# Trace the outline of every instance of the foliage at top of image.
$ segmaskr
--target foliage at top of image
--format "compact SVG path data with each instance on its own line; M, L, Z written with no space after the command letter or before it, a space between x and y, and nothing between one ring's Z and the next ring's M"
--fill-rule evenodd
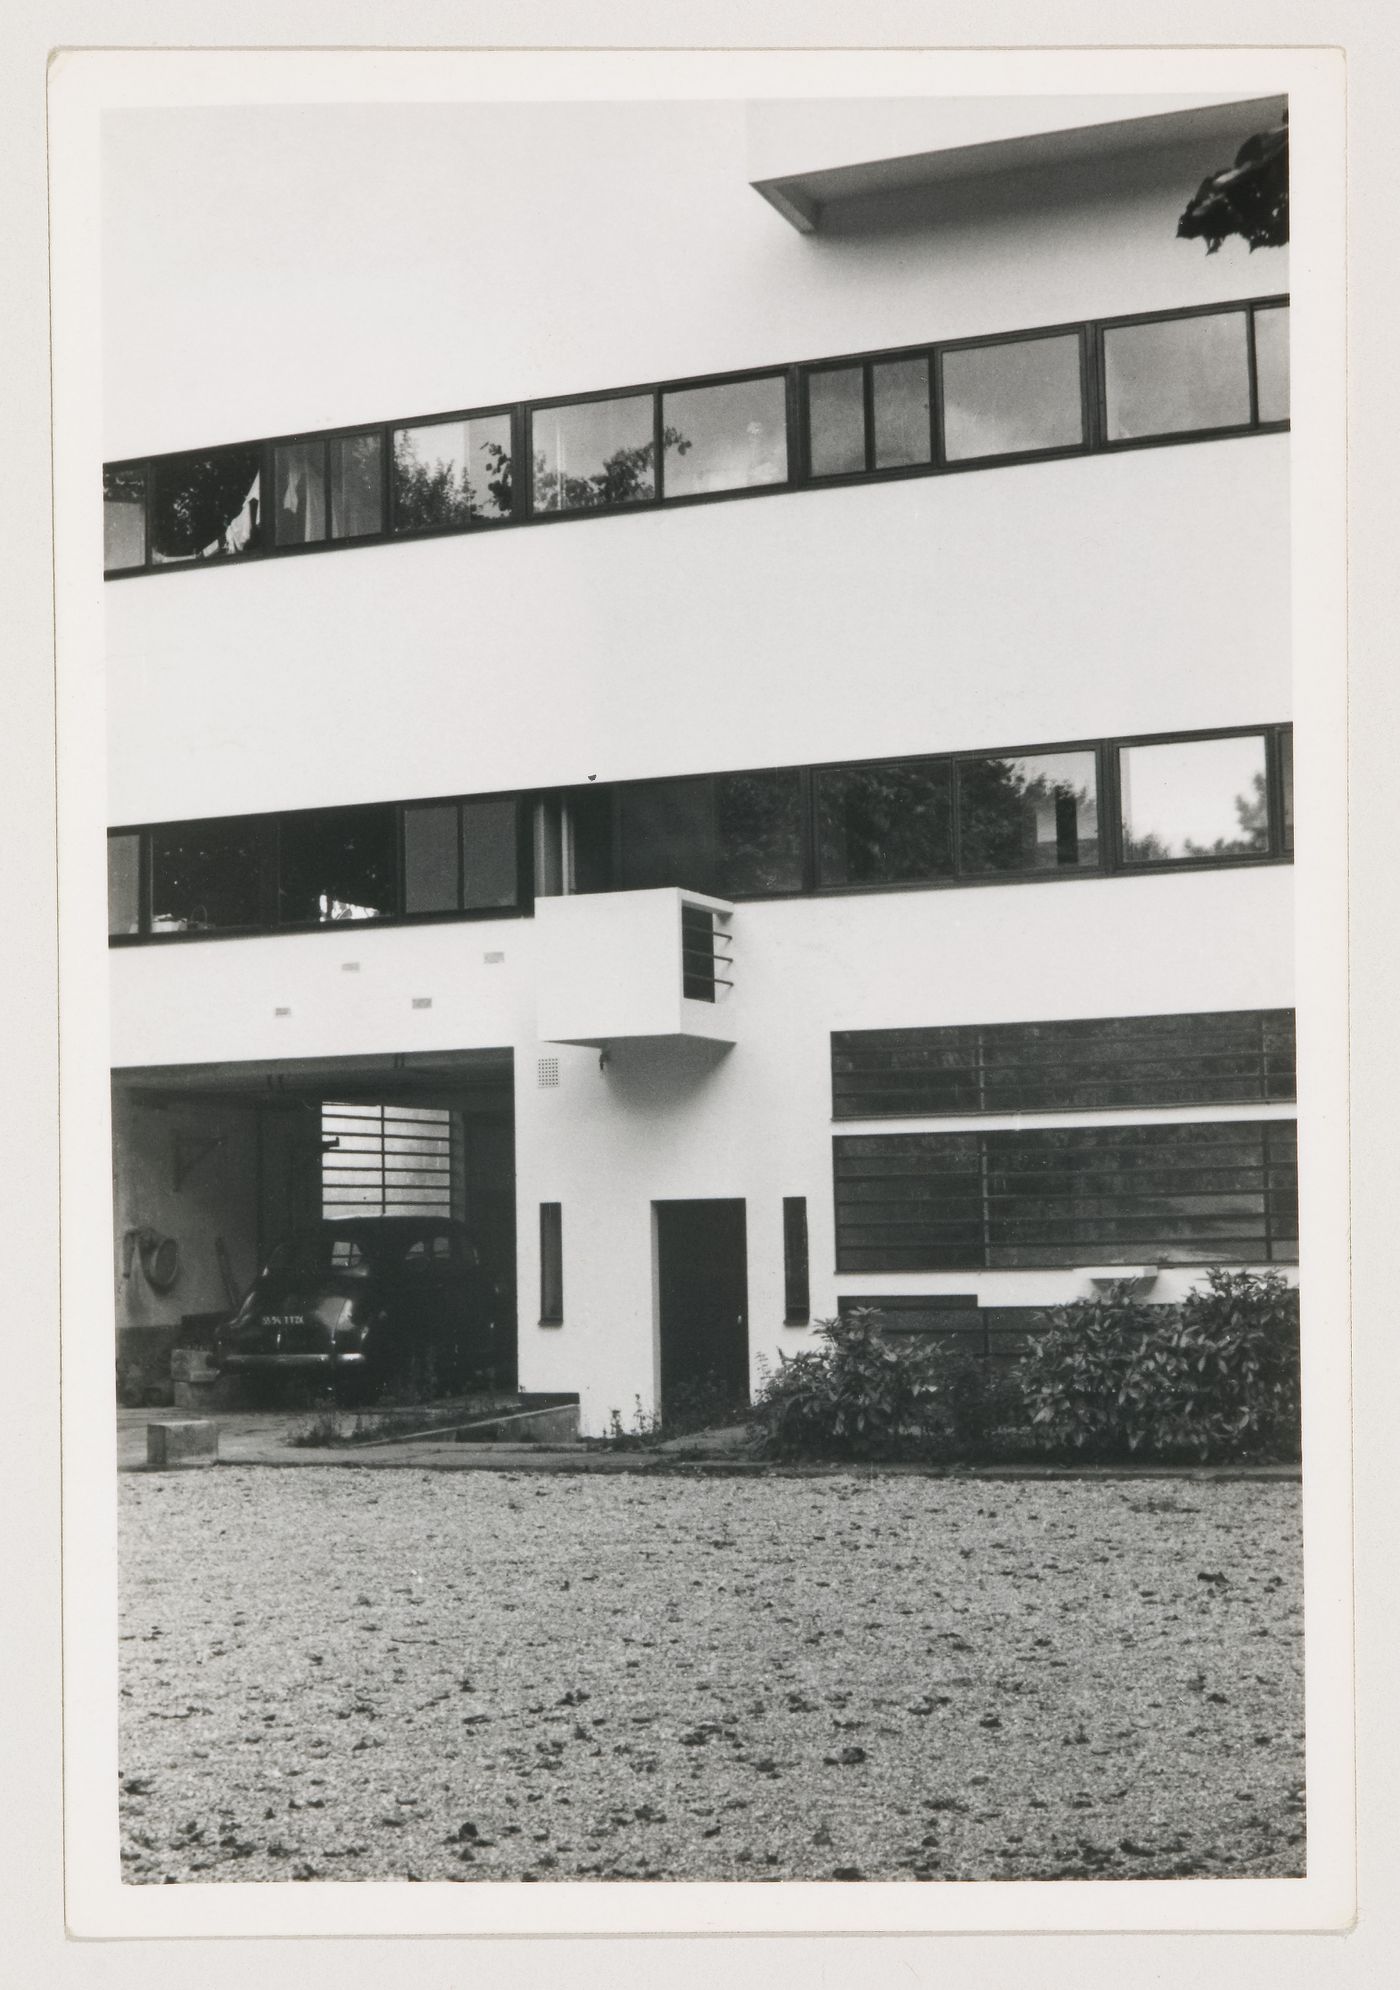
M1246 139L1232 165L1207 177L1179 219L1177 237L1205 240L1208 255L1216 253L1225 239L1234 234L1247 241L1250 249L1285 246L1289 240L1289 144L1288 119L1286 111L1280 125Z

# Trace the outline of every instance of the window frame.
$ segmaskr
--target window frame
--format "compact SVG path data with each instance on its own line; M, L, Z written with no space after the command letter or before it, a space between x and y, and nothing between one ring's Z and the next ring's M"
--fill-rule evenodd
M981 471L1026 463L1286 432L1291 419L1259 420L1255 318L1260 311L1290 306L1288 291L1194 305L1013 329L574 392L493 403L112 459L103 470L143 472L146 491L146 559L143 565L103 570L106 581L210 567L467 534L514 525L535 525L848 486ZM374 434L381 438L381 527L378 532L346 538L331 537L327 488L327 533L322 540L286 546L273 545L274 523L264 502L262 545L233 559L153 562L152 516L156 470L173 458L242 447L260 449L262 490L274 490L274 452L277 447ZM1250 386L1250 419L1243 424L1113 440L1107 438L1103 334L1120 327L1173 321L1243 311ZM943 443L942 356L947 353L1073 335L1080 339L1083 443L948 461ZM657 492L651 498L565 511L534 511L530 423L536 410L651 395ZM665 394L733 385L766 378L784 379L788 476L775 483L666 496L663 438ZM469 519L465 524L399 529L393 507L393 437L395 430L504 415L511 421L512 510L501 519ZM926 463L874 467L873 369L876 363L922 358L929 368L931 455ZM862 367L867 468L819 476L811 473L808 380L814 372Z
M1254 324L1256 311L1290 304L1290 292L1221 301L1209 305L1105 318L1092 322L1095 389L1094 400L1098 450L1107 454L1203 441L1235 439L1254 434L1288 432L1292 418L1261 422L1258 413L1258 371ZM1174 322L1186 319L1242 313L1245 318L1245 344L1248 375L1249 417L1242 423L1113 439L1108 434L1105 334L1119 328L1143 324Z
M831 1123L840 1127L896 1120L921 1121L1022 1118L1087 1113L1114 1115L1140 1111L1260 1108L1296 1105L1296 1022L1294 1009L1243 1007L1229 1010L1173 1011L1131 1016L1036 1018L1007 1022L839 1030L830 1032ZM1136 1096L1105 1101L1064 1096L1045 1104L1011 1092L1005 1074L1020 1067L1032 1094L1049 1090L1044 1071L1071 1072L1080 1061L1074 1054L1072 1030L1088 1030L1105 1023L1140 1025L1218 1026L1227 1018L1249 1032L1258 1063L1249 1080L1257 1085L1253 1095L1229 1097L1209 1090L1214 1073L1170 1081L1176 1086L1193 1084L1192 1096L1152 1096L1143 1089ZM943 1067L950 1081L967 1083L975 1074L977 1101L942 1105L929 1098L915 1104L873 1103L882 1087L856 1086L873 1070L838 1071L838 1060L896 1048L869 1040L896 1035L914 1036L924 1040L898 1049L973 1053L963 1064ZM1108 1079L1125 1088L1133 1079L1135 1066L1176 1055L1170 1040L1157 1052L1151 1032L1147 1029ZM1018 1034L1031 1030L1060 1032L1063 1056L1041 1062L1019 1053ZM1292 1046L1292 1084L1284 1089L1282 1071L1270 1069L1270 1034L1285 1031ZM1186 1054L1209 1060L1239 1055L1230 1045L1191 1045ZM996 1052L994 1097L988 1098L983 1077L989 1049ZM842 1106L848 1097L858 1101L850 1110Z
M1101 790L1100 843L1107 832L1112 848L1111 869L1117 874L1134 875L1203 870L1240 866L1249 867L1292 860L1293 851L1285 846L1283 815L1282 741L1286 734L1291 740L1292 724L1282 723L1149 735L1118 736L1106 742L1106 763L1099 777L1110 785ZM1129 858L1125 853L1120 755L1124 750L1137 746L1187 745L1220 739L1260 737L1264 744L1268 847L1262 851L1155 859ZM1106 825L1103 811L1107 805Z
M784 1326L807 1326L811 1319L810 1272L810 1234L807 1196L784 1196L782 1200L783 1225Z
M996 1272L1156 1263L1176 1269L1194 1265L1258 1264L1271 1267L1298 1263L1296 1115L1278 1114L1224 1119L1201 1116L1163 1121L1106 1120L1098 1115L1054 1128L977 1127L882 1133L837 1133L832 1136L832 1184L836 1275ZM1247 1135L1257 1136L1257 1188L1210 1190L1190 1187L1212 1168L1209 1161L1171 1162L1173 1149L1188 1150L1188 1140L1161 1140L1162 1159L1142 1174L1180 1176L1187 1185L1177 1190L1138 1190L1139 1201L1155 1196L1259 1195L1260 1212L1261 1239L1226 1235L1226 1244L1261 1242L1261 1250L1162 1256L1162 1243L1190 1244L1194 1239L1093 1237L1054 1242L1043 1236L1017 1240L1006 1233L1006 1223L1184 1224L1198 1216L1208 1225L1236 1212L1160 1211L1154 1216L1083 1214L1068 1205L1063 1216L1017 1216L1012 1195L988 1190L989 1175L1075 1181L1075 1166L1055 1170L1013 1166L1019 1144L1020 1156L1055 1152L1044 1144L1051 1135L1068 1136L1062 1153L1073 1153L1072 1136L1098 1136L1099 1149L1088 1139L1077 1152L1113 1154L1103 1136L1121 1135L1123 1152L1151 1150L1153 1135L1188 1135L1195 1129L1233 1130L1241 1145ZM851 1209L881 1209L901 1198L842 1198L842 1187L855 1179L919 1183L938 1178L981 1184L977 1190L949 1190L941 1205L937 1194L901 1199L911 1209L923 1200L930 1210L977 1202L976 1215L954 1207L937 1222L977 1226L978 1242L888 1242L881 1261L868 1260L880 1242L853 1242L846 1212ZM842 1154L859 1141L885 1143L882 1155L852 1158L911 1158L907 1170L860 1177L842 1173ZM1133 1199L1133 1169L1115 1170L1111 1161L1080 1168L1080 1176L1105 1175L1126 1186L1083 1190L1084 1200ZM921 1170L912 1141L944 1143ZM1290 1130L1290 1158L1276 1156L1281 1127ZM1054 1199L1033 1189L1020 1191L1023 1201ZM883 1227L915 1223L913 1217L885 1217ZM1292 1190L1274 1176L1292 1171ZM1292 1255L1279 1255L1278 1243L1292 1245ZM1008 1256L1040 1250L1045 1256ZM868 1261L851 1262L852 1251Z
M946 472L960 472L975 465L1007 465L1080 456L1091 452L1095 433L1091 322L1078 322L1009 334L997 334L945 342L934 349L934 381L937 415L935 424L939 466ZM1072 335L1077 339L1081 437L1079 442L951 459L946 456L946 432L944 362L948 354L1032 343Z
M598 785L412 797L381 803L336 804L336 810L385 805L395 811L397 905L402 908L406 900L404 812L414 807L456 805L460 838L462 808L472 802L515 800L517 903L512 907L390 913L373 921L284 926L277 922L207 934L149 932L149 900L142 898L142 932L108 937L112 946L245 936L249 933L345 931L348 924L383 926L531 916L536 895L533 820L537 802L567 802L575 793L607 797L611 862L610 892L621 890L623 789L686 780L715 782L724 777L797 772L799 788L802 883L792 889L730 893L731 902L747 903L901 892L1008 888L1029 885L1067 885L1105 878L1293 864L1295 851L1284 843L1282 817L1282 751L1293 730L1291 721L1271 721L1249 726L1020 744L1013 747L800 764L786 767L729 768L701 774L667 774ZM1269 849L1260 852L1128 862L1121 855L1121 799L1117 779L1117 753L1123 747L1262 735L1266 748ZM960 766L967 762L1049 756L1060 753L1094 753L1099 830L1097 862L1009 871L967 872L961 869ZM909 764L950 765L953 870L947 875L910 880L823 884L818 875L816 788L821 774ZM337 812L332 810L279 810L262 815L113 824L107 836L142 835L142 878L147 881L152 833L193 827L196 822L256 820L279 825L283 817Z
M558 1201L540 1201L539 1209L539 1326L544 1327L562 1327L564 1323L564 1303L562 1203Z

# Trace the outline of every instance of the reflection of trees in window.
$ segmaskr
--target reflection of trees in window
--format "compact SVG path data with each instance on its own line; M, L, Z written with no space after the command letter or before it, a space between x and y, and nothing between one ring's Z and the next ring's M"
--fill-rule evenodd
M463 460L455 460L450 450L428 460L423 453L425 429L401 429L394 432L394 470L395 526L402 531L467 525L472 519L509 517L512 505L512 462L510 446L492 438L477 445L477 453L484 461L484 475L474 482L468 466L472 424L451 425L456 435L465 431L468 438Z
M1091 755L1063 755L1061 773L1055 773L1039 760L992 759L962 762L959 767L959 820L963 869L978 871L1010 871L1080 866L1098 861L1097 818Z
M152 553L157 563L244 554L260 544L260 448L247 446L167 459L156 464L152 528Z
M1209 844L1201 844L1185 838L1184 853L1192 858L1267 852L1269 840L1269 811L1266 775L1262 769L1252 775L1249 793L1235 795L1233 803L1239 826L1237 835L1217 838Z
M1125 834L1124 855L1131 862L1153 862L1235 856L1245 854L1267 854L1269 847L1269 810L1266 773L1260 770L1252 774L1249 793L1235 795L1233 802L1239 826L1238 833L1205 843L1184 835L1178 843L1170 842L1155 830L1134 835Z
M652 499L655 495L654 442L619 448L606 458L597 472L579 477L549 466L547 454L537 450L533 459L533 500L536 511L562 511L599 508ZM663 431L663 446L684 455L692 445L679 431L669 427Z
M797 769L718 776L715 785L715 814L718 845L717 888L721 895L796 891L802 886L801 783Z
M817 808L821 880L826 885L905 882L952 873L951 771L948 765L899 764L820 773Z

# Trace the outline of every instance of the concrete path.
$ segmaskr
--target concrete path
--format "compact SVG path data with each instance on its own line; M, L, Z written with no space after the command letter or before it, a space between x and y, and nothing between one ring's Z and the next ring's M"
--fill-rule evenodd
M218 1464L303 1469L418 1470L598 1474L665 1474L792 1477L875 1476L941 1477L977 1480L1116 1480L1176 1478L1204 1481L1297 1481L1301 1471L1294 1465L1229 1466L996 1464L984 1466L912 1464L785 1464L756 1460L742 1453L742 1426L668 1441L655 1449L611 1451L586 1443L458 1443L450 1437L419 1438L393 1443L302 1448L287 1443L288 1433L304 1420L285 1411L228 1412L218 1416ZM118 1413L118 1470L147 1471L147 1424L180 1419L189 1412L122 1408Z

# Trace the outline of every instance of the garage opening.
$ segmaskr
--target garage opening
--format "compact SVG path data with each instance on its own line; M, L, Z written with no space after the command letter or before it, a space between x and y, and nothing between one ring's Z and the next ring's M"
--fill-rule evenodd
M515 1384L516 1316L513 1067L509 1049L424 1055L120 1070L113 1079L113 1160L119 1397L129 1404L171 1402L175 1349L207 1347L280 1245L329 1217L393 1222L450 1218L467 1228L474 1260L493 1288L503 1387Z

